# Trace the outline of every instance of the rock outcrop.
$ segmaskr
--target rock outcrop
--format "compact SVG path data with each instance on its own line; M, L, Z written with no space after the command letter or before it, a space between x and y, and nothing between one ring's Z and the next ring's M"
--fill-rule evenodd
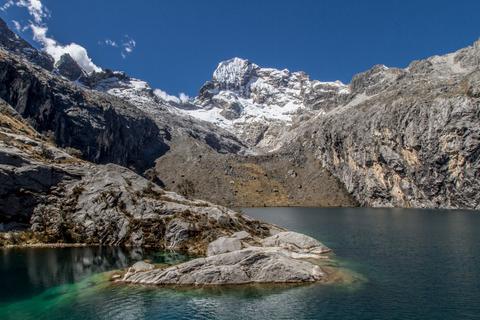
M264 235L269 233L269 226L253 220L234 211L199 200L188 200L174 193L165 191L156 185L131 171L119 166L110 164L103 166L90 166L78 181L59 185L51 191L46 202L37 206L31 218L32 231L47 237L49 242L65 241L79 243L112 245L147 246L184 251L196 254L205 254L210 241L231 231L245 230L252 234Z
M223 285L257 283L290 283L319 281L326 275L319 266L306 260L294 259L286 251L276 248L264 248L254 247L194 260L164 269L155 269L150 271L136 272L130 269L120 281L129 283L164 285Z
M82 79L88 77L88 75L78 64L69 54L63 54L60 58L55 64L55 71L59 73L62 76L72 81L82 81Z
M262 245L265 247L279 247L298 254L315 255L327 253L331 251L330 249L317 240L311 237L296 232L288 231L283 231L262 240Z
M222 285L260 283L292 283L313 282L322 280L326 281L329 273L323 270L319 262L329 257L323 254L332 251L316 240L305 235L294 232L280 232L263 239L257 239L259 246L252 246L247 242L241 241L233 235L232 237L221 237L209 244L209 257L196 259L167 268L154 268L153 264L140 269L134 265L128 270L120 281L128 283L164 285ZM250 236L243 239L251 238Z

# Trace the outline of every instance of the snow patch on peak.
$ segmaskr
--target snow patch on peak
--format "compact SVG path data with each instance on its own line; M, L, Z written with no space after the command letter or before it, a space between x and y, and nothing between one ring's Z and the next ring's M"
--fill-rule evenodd
M236 57L234 58L220 62L213 74L213 80L221 84L222 88L228 90L234 90L239 89L247 84L251 77L254 76L255 70L260 69L257 65L245 59Z

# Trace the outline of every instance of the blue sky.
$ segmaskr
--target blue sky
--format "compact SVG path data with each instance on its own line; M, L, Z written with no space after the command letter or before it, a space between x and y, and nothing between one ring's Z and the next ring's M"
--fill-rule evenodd
M283 68L293 71L304 70L314 79L350 81L352 76L377 64L404 67L412 60L449 52L468 45L480 37L480 1L472 0L442 1L417 0L323 1L305 0L301 1L247 0L240 1L216 0L203 1L195 0L156 1L152 0L84 0L80 1L36 0L49 10L49 17L41 17L41 24L48 27L47 36L62 44L76 43L86 48L94 63L100 67L126 71L129 75L146 80L155 88L160 88L172 94L185 93L195 95L202 84L209 79L218 62L236 56L247 58L261 66ZM14 28L13 19L25 26L32 18L25 7L12 6L0 12L0 16ZM32 31L27 29L19 33L32 42ZM107 39L116 42L117 48L104 44ZM129 43L131 53L124 50Z

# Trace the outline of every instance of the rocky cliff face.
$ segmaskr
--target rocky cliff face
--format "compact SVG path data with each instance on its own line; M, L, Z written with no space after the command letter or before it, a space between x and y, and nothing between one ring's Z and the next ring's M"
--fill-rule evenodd
M56 62L54 66L56 72L62 76L72 81L81 81L89 76L78 64L69 54L65 54L60 57L59 61Z
M9 51L14 53L24 58L28 61L37 65L47 70L52 71L54 63L54 59L46 53L39 51L33 47L31 45L9 29L6 23L0 18L0 47L2 47Z
M70 147L80 150L85 159L100 163L116 163L142 171L152 166L155 159L169 149L165 142L169 134L160 130L153 121L140 111L126 102L94 91L84 90L70 82L55 76L49 72L28 63L8 52L0 49L0 97L10 104L39 131L53 138L58 145L64 147Z
M480 41L473 45L446 56L436 56L425 60L413 62L405 69L390 69L383 66L378 66L354 77L350 86L352 92L347 103L339 106L327 114L317 116L306 123L299 132L298 143L316 154L326 168L338 177L364 206L430 207L463 208L479 209L480 201L479 195L480 185L479 161L480 147L480 93Z

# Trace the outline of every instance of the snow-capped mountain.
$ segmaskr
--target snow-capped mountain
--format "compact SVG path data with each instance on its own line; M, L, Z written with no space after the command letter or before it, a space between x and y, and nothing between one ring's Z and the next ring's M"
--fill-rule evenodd
M311 112L324 112L334 107L349 94L349 87L339 81L333 82L322 82L310 79L305 72L291 72L286 69L262 68L246 59L234 58L229 60L221 62L213 74L212 80L205 83L199 94L193 101L194 108L181 108L182 112L196 118L213 123L232 132L250 146L269 150L275 147L276 137L285 131L285 127L292 125L295 119Z
M164 116L165 112L182 117L190 117L202 122L207 122L232 133L255 152L273 150L284 140L279 137L288 133L285 129L291 127L297 120L301 120L307 116L326 112L346 100L350 92L349 87L339 81L333 82L323 82L312 80L303 72L291 72L285 69L262 68L246 59L234 58L220 63L214 72L211 81L207 81L201 88L198 96L192 99L172 96L159 89L153 89L147 82L130 77L123 72L106 69L81 78L78 82L94 90L108 93L128 101L144 112L158 116Z

